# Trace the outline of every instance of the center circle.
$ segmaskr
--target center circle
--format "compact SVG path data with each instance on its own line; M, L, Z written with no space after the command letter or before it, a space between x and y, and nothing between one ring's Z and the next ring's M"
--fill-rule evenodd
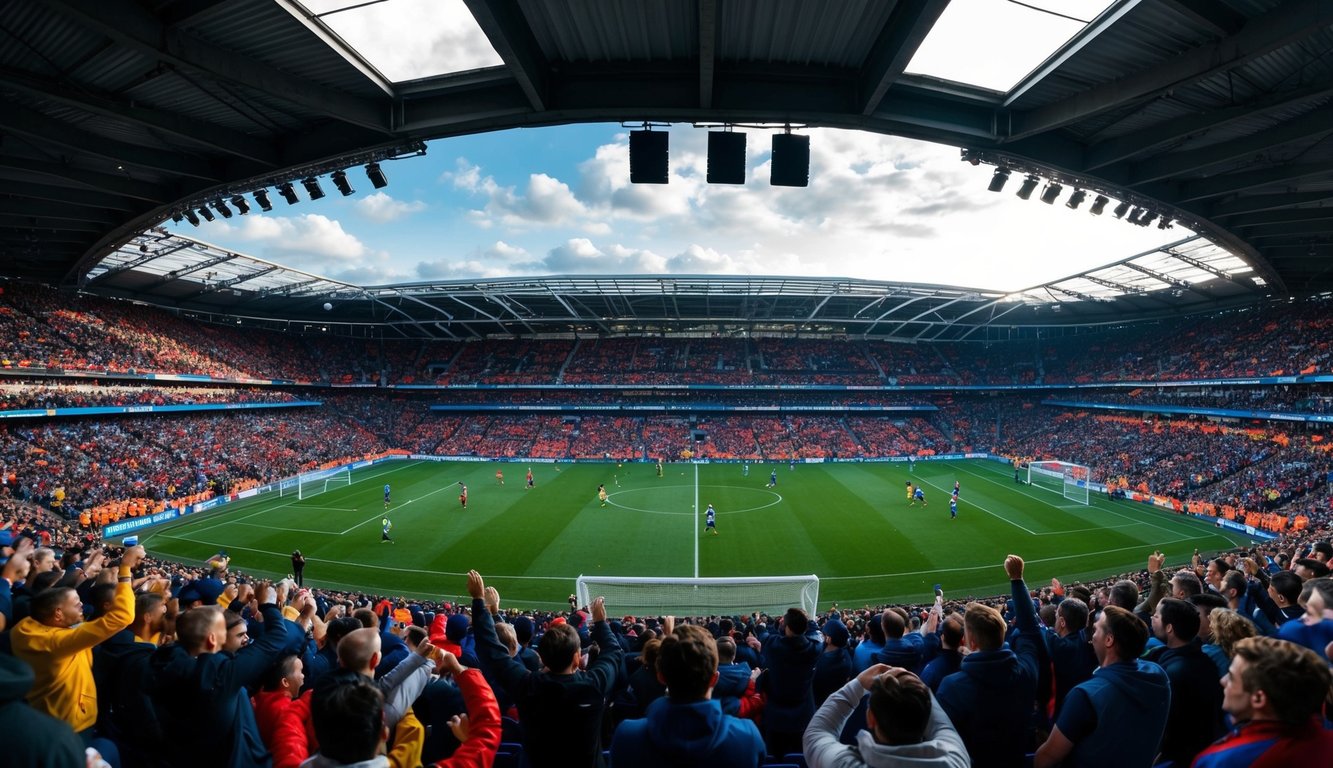
M684 512L638 507L614 500L618 497L657 493L663 490L673 488L684 488L695 489L695 485L683 485L679 484L652 488L640 488L623 490L608 494L608 502L613 506L623 509L649 514L672 515L697 515L698 511ZM717 510L717 516L753 512L775 506L783 501L783 497L774 491L767 489L760 489L743 486L719 485L699 485L700 492L713 489L728 489L760 494L759 499L767 502L737 509Z

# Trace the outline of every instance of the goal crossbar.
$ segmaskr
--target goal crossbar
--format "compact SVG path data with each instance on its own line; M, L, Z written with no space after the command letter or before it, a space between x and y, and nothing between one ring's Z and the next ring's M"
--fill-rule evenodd
M769 577L701 578L613 577L580 575L576 581L575 592L579 605L586 606L596 597L604 596L608 610L613 614L648 615L680 614L687 615L740 615L755 612L779 614L792 607L800 607L812 616L817 612L819 581L816 575Z
M1029 485L1059 493L1066 499L1085 505L1090 504L1089 487L1092 479L1090 467L1069 461L1031 461L1028 466L1028 481Z

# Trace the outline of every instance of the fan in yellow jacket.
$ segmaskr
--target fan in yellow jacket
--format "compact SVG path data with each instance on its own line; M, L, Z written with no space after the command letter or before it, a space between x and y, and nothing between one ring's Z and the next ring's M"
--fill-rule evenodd
M131 572L146 555L142 545L126 549L121 562L117 587L111 607L103 616L91 621L84 621L81 599L73 589L53 587L34 596L31 603L31 615L18 623L12 631L13 654L34 669L35 681L27 696L29 705L67 723L78 733L91 728L97 720L97 696L92 670L92 648L131 624L134 618L135 599Z

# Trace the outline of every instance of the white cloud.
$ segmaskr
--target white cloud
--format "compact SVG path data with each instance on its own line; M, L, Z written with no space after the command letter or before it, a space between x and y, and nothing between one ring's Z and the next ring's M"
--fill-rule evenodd
M314 13L324 14L321 19L385 77L394 82L503 64L501 59L461 0L396 0L378 3L350 3L346 0L304 0L304 4Z
M426 204L421 201L406 202L397 200L382 191L378 191L357 201L355 205L357 211L366 217L379 223L387 223L426 209Z
M305 214L293 217L257 216L253 215L234 219L227 223L217 222L200 229L206 240L216 230L260 249L261 256L287 266L310 269L321 268L330 269L348 266L357 261L384 256L372 253L368 247L357 238L344 230L340 222L318 214Z

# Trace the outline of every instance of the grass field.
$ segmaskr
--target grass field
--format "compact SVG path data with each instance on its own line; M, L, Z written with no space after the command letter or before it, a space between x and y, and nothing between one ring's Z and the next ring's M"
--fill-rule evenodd
M669 464L660 479L650 464L532 464L536 488L524 489L525 463L389 462L357 471L351 484L308 498L263 496L159 527L142 537L151 552L196 565L223 548L231 554L234 568L257 574L280 575L289 571L289 552L299 548L307 558L306 579L313 584L385 594L448 599L465 594L465 572L474 567L501 591L507 606L562 606L578 575L701 577L814 574L820 576L820 606L928 600L936 582L952 597L999 594L1008 590L1001 563L1010 551L1026 557L1030 585L1058 577L1067 582L1142 568L1150 551L1159 546L1172 564L1187 561L1195 548L1215 551L1241 544L1243 535L1137 504L1096 498L1087 507L1040 488L1015 485L1007 465L979 461L917 462L911 475L905 464L776 465L778 487L766 489L771 465L755 463L745 477L740 465ZM384 483L392 484L393 545L380 543ZM909 479L924 486L929 507L908 507L903 489ZM702 509L712 503L718 512L718 535L704 535ZM958 520L949 519L948 501L955 479L961 483ZM468 509L459 509L458 481L470 488ZM595 497L598 483L605 483L611 498L604 509ZM505 485L496 484L496 468L504 470Z

